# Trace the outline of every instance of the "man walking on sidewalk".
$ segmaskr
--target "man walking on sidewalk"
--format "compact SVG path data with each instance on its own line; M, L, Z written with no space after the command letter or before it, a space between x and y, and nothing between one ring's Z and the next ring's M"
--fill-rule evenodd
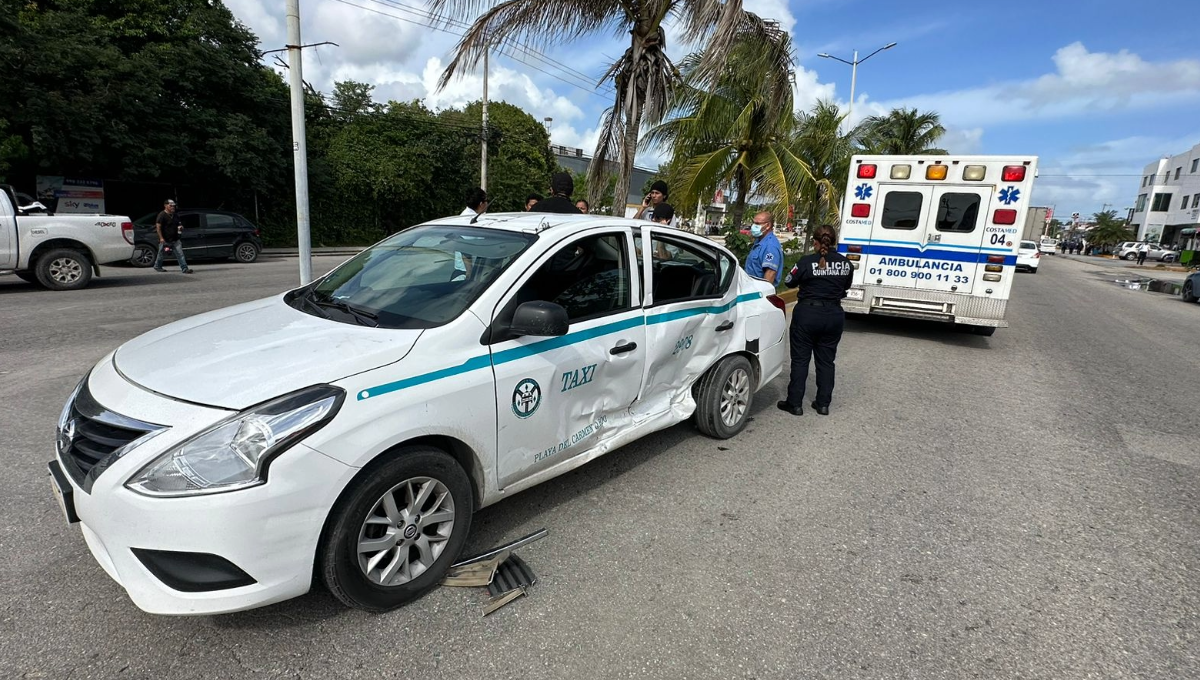
M157 216L155 225L159 243L157 254L154 264L154 269L159 272L164 272L162 264L167 247L171 249L183 273L188 274L195 272L187 266L182 243L183 227L180 219L176 212L176 204L174 200L169 199L164 202L164 210Z
M1148 243L1143 243L1138 246L1137 266L1143 266L1146 258L1149 251L1150 247Z

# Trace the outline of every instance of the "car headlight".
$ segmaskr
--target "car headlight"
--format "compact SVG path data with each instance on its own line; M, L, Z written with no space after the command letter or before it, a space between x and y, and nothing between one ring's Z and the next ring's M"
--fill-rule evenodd
M165 452L133 476L125 485L132 490L147 495L161 497L189 496L231 491L265 483L267 466L272 459L332 420L344 400L345 390L329 385L318 385L301 390L249 409L221 422Z

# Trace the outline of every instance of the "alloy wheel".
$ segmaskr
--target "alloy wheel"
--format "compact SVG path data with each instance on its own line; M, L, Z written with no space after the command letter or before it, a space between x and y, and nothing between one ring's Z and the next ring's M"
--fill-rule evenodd
M252 243L243 243L238 246L236 257L240 262L252 262L256 257L257 253L257 249Z
M432 567L442 554L453 532L456 514L452 494L443 482L428 477L416 477L397 484L376 502L360 528L357 549L359 567L372 583L382 586L398 586L413 580Z
M48 270L49 275L56 283L67 285L77 282L83 276L82 265L78 260L63 257L52 260L49 265Z
M750 387L750 379L748 373L743 368L738 368L729 375L722 389L720 404L721 421L728 427L736 426L744 416L749 405Z

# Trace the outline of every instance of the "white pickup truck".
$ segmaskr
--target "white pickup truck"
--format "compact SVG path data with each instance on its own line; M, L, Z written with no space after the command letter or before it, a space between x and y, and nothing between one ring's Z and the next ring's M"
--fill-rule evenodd
M128 217L107 215L55 215L25 210L19 207L14 190L9 186L0 184L0 272L8 271L27 281L40 284L52 290L75 290L87 286L93 275L100 276L99 265L130 260L133 250L133 226Z

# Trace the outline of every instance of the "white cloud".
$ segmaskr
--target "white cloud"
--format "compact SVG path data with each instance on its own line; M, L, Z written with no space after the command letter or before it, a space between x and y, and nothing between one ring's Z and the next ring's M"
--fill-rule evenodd
M1148 62L1125 50L1115 53L1093 53L1077 42L1059 49L1054 56L1055 72L1034 79L955 91L925 94L878 103L883 108L906 107L938 111L946 123L972 126L1005 123L1036 119L1070 118L1102 111L1169 107L1200 100L1200 60L1189 59L1170 62Z
M550 88L540 89L529 76L493 62L489 69L489 101L504 101L520 107L539 120L549 116L556 120L571 120L583 117L583 111L567 97L558 95ZM434 56L426 62L421 78L426 91L425 102L432 109L460 107L482 98L482 73L469 73L451 80L442 91L437 91L437 83L444 69L442 60Z
M945 134L938 145L952 154L978 154L982 148L982 138L984 132L982 128L960 128L948 127Z
M339 61L360 65L365 64L405 64L423 47L423 37L432 32L414 24L392 19L341 3L323 2L315 5L308 15L302 14L302 20L314 25L312 38L319 36L321 41L327 40L337 43L336 53ZM305 43L315 41L306 36Z

